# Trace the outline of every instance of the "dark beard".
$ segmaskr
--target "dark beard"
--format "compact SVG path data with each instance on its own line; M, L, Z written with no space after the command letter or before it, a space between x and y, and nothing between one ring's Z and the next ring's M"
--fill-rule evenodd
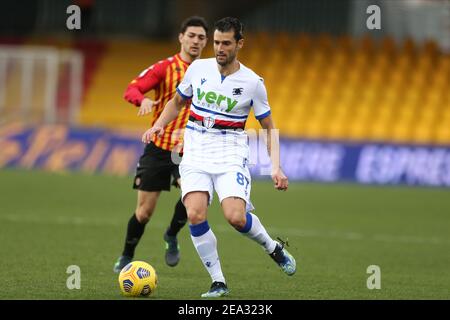
M235 56L232 56L231 58L231 56L223 62L219 62L219 60L218 60L216 56L216 62L223 67L229 64L234 60Z
M223 67L224 65L225 67L228 63L228 61L226 60L223 62L219 62L219 61L216 57L216 62Z

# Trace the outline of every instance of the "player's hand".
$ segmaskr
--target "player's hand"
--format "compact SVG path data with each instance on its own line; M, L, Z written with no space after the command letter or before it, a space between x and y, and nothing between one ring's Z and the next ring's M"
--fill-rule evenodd
M147 144L151 142L152 137L156 134L158 137L162 137L162 136L164 132L164 128L160 126L155 125L144 133L142 137L142 142Z
M160 103L160 100L154 101L153 101L148 98L144 98L141 103L141 105L137 114L139 116L143 116L147 114L151 113L152 110L154 105L156 105Z
M272 171L272 175L271 176L274 183L274 187L278 190L281 190L286 191L288 188L288 183L289 185L288 179L281 169L282 168L279 168Z

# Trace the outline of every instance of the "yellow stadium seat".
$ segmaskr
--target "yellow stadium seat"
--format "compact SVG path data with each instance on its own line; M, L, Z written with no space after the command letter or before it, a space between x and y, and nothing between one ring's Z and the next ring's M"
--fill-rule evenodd
M449 121L443 122L440 123L436 128L433 138L433 142L439 144L444 144L449 145L450 137L450 118Z
M315 118L311 118L305 125L304 136L308 138L320 138L318 139L324 138L323 131L324 133L324 127L328 124L321 121L322 120Z
M391 126L391 123L383 121L377 120L372 122L368 123L369 129L368 127L368 131L369 139L371 140L388 142L390 140L391 134L390 130Z
M433 139L433 128L428 126L417 126L417 127L413 129L413 138L416 143L424 143L422 144L432 143Z
M381 42L381 47L382 53L392 55L390 54L394 54L396 50L396 45L394 39L390 36L386 36L388 37L384 37Z
M375 43L373 38L367 34L362 37L357 45L357 51L360 52L373 52L375 47Z
M411 124L409 121L399 121L393 125L391 132L391 137L394 142L402 143L406 143L410 142L412 129Z
M351 140L365 140L370 134L369 128L366 122L362 120L356 120L349 124L348 127L347 131L348 135Z

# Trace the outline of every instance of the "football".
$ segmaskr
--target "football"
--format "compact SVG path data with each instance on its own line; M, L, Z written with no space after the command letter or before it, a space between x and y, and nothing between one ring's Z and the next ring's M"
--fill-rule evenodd
M133 261L125 266L121 271L118 279L121 291L124 296L133 297L148 296L154 292L157 286L157 277L155 269L149 264L143 261Z

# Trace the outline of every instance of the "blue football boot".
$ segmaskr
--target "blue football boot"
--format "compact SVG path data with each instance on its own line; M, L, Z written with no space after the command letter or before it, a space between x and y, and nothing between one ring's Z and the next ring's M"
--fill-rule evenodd
M215 298L219 297L226 296L229 294L229 290L226 285L226 283L214 281L216 282L213 282L209 291L201 295L202 298Z
M292 276L296 271L296 261L294 257L286 250L285 245L288 245L287 241L285 242L278 238L278 242L274 251L270 255L271 258L277 263L284 273L285 273L289 276Z

